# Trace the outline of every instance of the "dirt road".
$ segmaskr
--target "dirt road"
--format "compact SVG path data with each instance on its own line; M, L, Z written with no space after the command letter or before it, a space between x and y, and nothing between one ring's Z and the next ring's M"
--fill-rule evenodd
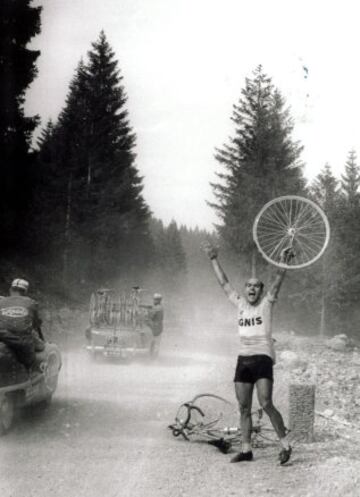
M170 332L164 339L160 357L155 363L141 357L130 364L93 364L81 349L63 354L64 363L58 388L51 407L43 413L23 413L11 432L0 441L0 497L166 497L195 496L202 497L239 495L300 497L360 496L360 462L357 446L320 429L315 443L296 446L291 464L281 468L277 462L277 445L257 450L253 463L229 464L230 455L223 455L214 448L204 444L191 444L172 437L166 426L173 420L178 404L200 392L208 391L232 397L232 380L234 357L233 341L229 340L225 349L220 335L213 334L206 336L205 332L197 335L197 340ZM276 395L277 402L286 412L286 397L280 378L276 378L278 389Z

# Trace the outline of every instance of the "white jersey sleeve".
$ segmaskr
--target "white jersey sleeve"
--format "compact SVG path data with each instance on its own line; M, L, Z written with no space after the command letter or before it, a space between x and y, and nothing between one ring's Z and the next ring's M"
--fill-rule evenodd
M238 307L242 299L240 295L234 290L232 290L230 294L228 296L229 301L234 305L237 307Z
M270 292L269 290L265 295L263 300L267 303L272 304L274 304L277 300L277 298L273 296Z

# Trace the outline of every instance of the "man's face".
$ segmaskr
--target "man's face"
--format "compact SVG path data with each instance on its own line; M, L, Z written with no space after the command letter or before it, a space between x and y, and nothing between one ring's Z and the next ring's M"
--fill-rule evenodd
M251 278L246 282L245 287L245 296L247 300L251 305L255 305L257 303L261 296L263 289L263 285L261 281L259 279L255 278Z

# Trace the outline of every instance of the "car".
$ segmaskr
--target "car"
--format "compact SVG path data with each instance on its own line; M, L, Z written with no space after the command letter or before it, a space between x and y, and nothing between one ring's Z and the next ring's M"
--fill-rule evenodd
M32 406L44 407L49 405L57 387L59 374L61 367L61 354L56 344L46 342L44 351L37 353L37 363L39 367L37 370L29 371L18 361L15 354L7 345L0 343L0 435L3 435L9 431L13 423L16 410L22 408L26 408Z
M150 306L148 292L138 287L133 287L129 293L120 293L108 288L100 288L93 293L90 300L89 319L89 325L85 333L87 341L86 349L95 360L100 358L119 359L129 359L139 354L150 355L153 338L147 323Z

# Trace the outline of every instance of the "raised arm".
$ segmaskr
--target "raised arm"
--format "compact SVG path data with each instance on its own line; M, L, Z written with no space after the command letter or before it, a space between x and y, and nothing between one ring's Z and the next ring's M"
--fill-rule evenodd
M204 251L209 258L211 262L214 272L218 281L224 292L228 297L232 302L236 293L230 284L225 272L224 271L218 260L218 252L216 248L209 242L205 242L202 247Z
M274 301L277 297L284 279L286 272L286 268L282 267L279 267L276 272L274 279L270 285L268 293ZM295 255L292 248L287 248L282 251L281 255L280 262L285 263L289 261Z

